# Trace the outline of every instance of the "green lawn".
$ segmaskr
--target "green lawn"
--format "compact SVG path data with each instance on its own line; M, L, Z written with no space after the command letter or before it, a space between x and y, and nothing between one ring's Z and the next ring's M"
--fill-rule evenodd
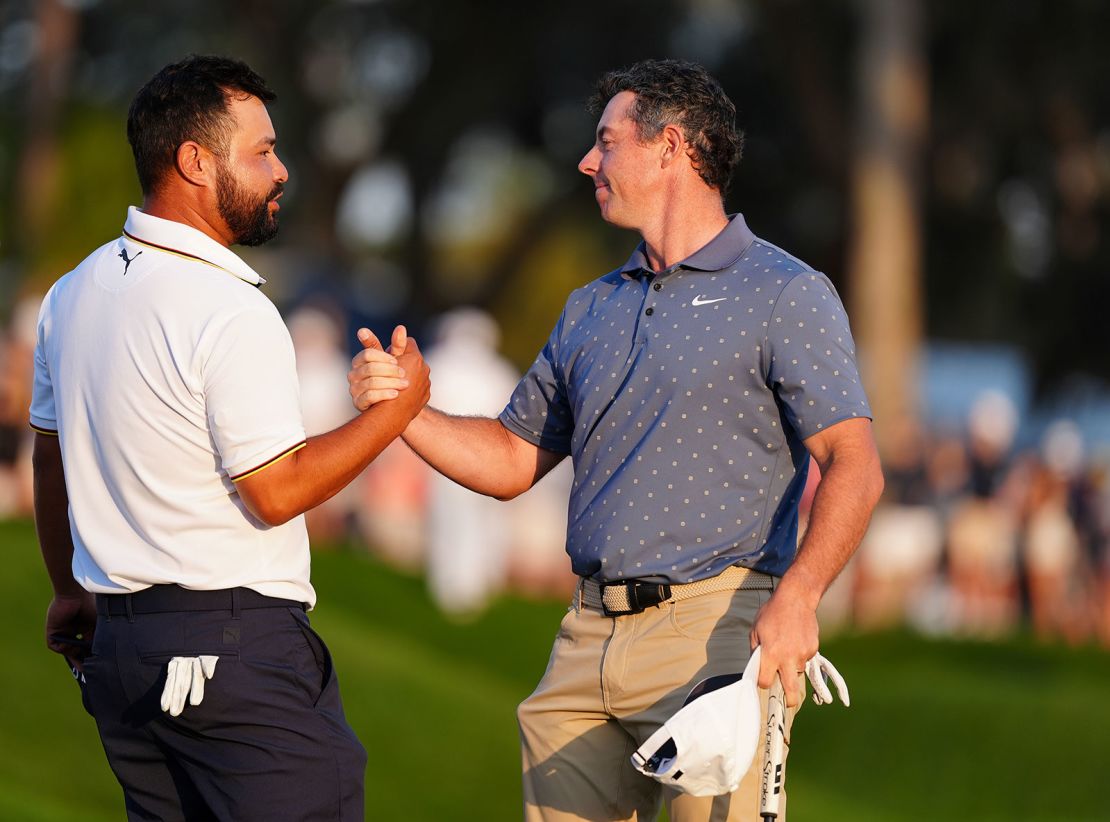
M930 641L906 634L829 637L822 648L850 682L853 707L807 705L796 721L788 782L792 822L851 820L1110 820L1110 802L1099 791L1110 757L1110 655L1097 650L1041 646L1023 639L997 644ZM314 579L321 601L312 619L333 650L350 719L370 753L367 781L367 819L406 822L457 820L513 820L519 818L518 758L514 709L541 674L563 605L503 599L476 623L458 626L438 616L417 580L398 574L354 553L324 552L314 558ZM121 796L63 662L40 646L42 617L49 595L30 524L0 522L0 542L9 561L0 588L11 622L2 644L5 686L0 721L0 820L122 820Z

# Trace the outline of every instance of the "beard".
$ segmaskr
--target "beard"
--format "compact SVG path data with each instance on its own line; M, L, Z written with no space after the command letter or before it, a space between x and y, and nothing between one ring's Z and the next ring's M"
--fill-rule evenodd
M258 246L271 240L278 232L277 214L271 214L268 205L283 189L283 183L275 183L273 189L264 196L257 196L239 184L228 168L222 167L217 180L217 205L220 216L224 219L232 233L235 244L246 246Z

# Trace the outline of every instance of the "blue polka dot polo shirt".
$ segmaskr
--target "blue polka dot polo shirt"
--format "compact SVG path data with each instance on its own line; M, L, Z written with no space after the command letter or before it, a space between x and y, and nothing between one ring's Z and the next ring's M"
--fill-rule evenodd
M684 261L654 275L641 244L624 266L573 292L545 347L515 390L499 419L509 430L540 447L572 456L574 479L569 506L567 548L574 572L606 583L635 578L681 584L714 576L734 564L779 576L787 570L796 550L798 509L809 459L802 440L842 420L872 415L856 367L854 346L844 306L827 278L784 251L754 236L738 214L716 238Z

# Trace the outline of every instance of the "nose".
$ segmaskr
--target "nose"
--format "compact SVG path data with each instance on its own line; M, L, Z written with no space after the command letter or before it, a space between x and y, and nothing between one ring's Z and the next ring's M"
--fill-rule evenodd
M588 176L592 176L597 173L598 160L600 153L596 145L586 153L580 161L577 167L580 172Z
M273 156L276 163L274 170L274 181L284 184L288 181L288 171L286 167L275 152Z

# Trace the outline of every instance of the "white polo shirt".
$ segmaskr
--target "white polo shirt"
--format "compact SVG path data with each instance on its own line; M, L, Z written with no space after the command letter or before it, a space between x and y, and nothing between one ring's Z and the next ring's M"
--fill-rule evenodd
M131 207L122 237L98 249L50 289L40 310L30 422L37 431L59 435L69 497L74 577L86 590L102 593L135 592L155 584L174 583L193 590L246 586L263 594L315 604L315 593L309 582L309 543L303 515L275 528L263 524L246 509L233 483L305 445L292 340L275 306L257 287L265 281L230 250L190 226L154 217Z

